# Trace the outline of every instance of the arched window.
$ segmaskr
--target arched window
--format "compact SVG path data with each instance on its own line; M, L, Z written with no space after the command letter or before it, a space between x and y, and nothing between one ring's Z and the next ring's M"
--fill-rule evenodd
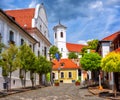
M14 33L15 32L11 31L10 30L9 41L13 41L14 39Z
M57 34L55 32L55 40L57 38Z
M61 32L61 38L63 38L63 32Z
M21 45L25 44L24 43L24 39L21 39Z

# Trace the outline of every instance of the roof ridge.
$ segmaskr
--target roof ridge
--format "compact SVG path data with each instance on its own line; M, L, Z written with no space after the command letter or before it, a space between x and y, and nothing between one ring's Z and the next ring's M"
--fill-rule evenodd
M8 11L16 11L21 10L19 11L23 10L27 10L36 9L34 8L21 8L17 9L5 10L5 12Z
M109 35L102 39L103 40L116 34L120 34L120 31L118 31L114 33L110 35Z
M67 42L65 43L76 45L81 45L86 46L84 44L72 43Z

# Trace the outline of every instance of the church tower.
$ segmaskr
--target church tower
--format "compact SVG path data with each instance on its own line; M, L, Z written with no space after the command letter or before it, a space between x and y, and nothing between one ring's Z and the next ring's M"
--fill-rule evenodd
M54 25L53 31L54 29L54 44L57 48L58 46L59 51L62 53L62 58L67 58L67 54L66 41L66 31L67 27L61 24L59 20L59 24L55 26Z

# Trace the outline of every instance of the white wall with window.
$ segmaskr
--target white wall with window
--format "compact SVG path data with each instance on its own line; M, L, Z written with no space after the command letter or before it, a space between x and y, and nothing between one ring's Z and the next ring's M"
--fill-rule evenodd
M2 36L2 44L3 42L7 49L9 46L9 42L11 42L18 46L19 46L24 42L26 42L29 46L30 44L33 51L33 46L37 41L31 36L23 29L14 21L9 18L1 9L0 11L0 33ZM19 69L15 71L12 74L11 87L14 88L22 87L20 78L19 77ZM3 88L3 84L5 81L3 77L2 76L2 68L0 68L0 90L4 89ZM26 84L26 86L31 86L31 84L29 76L30 76L28 71L27 76L28 76L27 79L28 80Z

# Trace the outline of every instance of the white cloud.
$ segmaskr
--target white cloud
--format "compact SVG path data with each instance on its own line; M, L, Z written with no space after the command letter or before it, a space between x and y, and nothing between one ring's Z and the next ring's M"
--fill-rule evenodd
M32 1L29 5L28 7L30 8L34 8L36 6L37 2L37 0L32 0Z
M89 7L91 8L89 9L95 9L99 11L103 10L103 5L102 1L98 1L90 3Z
M85 40L79 40L78 43L80 44L87 45L87 41Z

